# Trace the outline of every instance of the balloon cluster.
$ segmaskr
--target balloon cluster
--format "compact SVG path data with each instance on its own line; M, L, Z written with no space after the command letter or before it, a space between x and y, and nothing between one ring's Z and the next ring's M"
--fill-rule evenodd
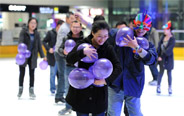
M107 59L106 58L102 58L98 60L87 70L83 68L77 68L71 71L69 75L69 82L71 86L77 89L82 89L86 88L92 84L93 84L95 79L99 80L104 79L110 76L113 70L113 66L111 62Z
M23 65L25 62L26 58L29 58L31 55L31 53L28 49L27 51L27 47L26 44L22 43L21 42L18 46L18 54L16 56L16 63L19 65Z
M96 61L97 59L98 61L98 54L94 54L95 58L93 56L91 59L87 56L81 59L81 61L85 62L86 63L92 63ZM85 43L83 43L79 45L77 49L78 50L84 49L86 47L90 45L92 46L89 48L95 49L91 44Z
M116 36L116 40L114 41L116 41L116 45L119 45L117 46L122 47L126 45L127 44L123 42L125 37L126 39L128 34L133 40L134 36L133 30L128 27L124 27L124 28L119 29ZM148 40L144 37L136 37L137 42L140 47L144 49L148 49L149 48L149 44Z
M70 39L69 39L65 41L65 49L68 53L72 51L72 50L75 46L76 44L74 40Z

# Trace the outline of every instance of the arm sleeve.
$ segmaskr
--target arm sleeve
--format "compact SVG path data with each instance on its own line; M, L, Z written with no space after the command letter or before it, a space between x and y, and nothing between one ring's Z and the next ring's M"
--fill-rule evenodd
M49 30L42 42L46 50L49 51L50 47L49 48L48 41L49 43L51 36L50 38L51 35Z
M41 57L42 58L46 57L45 56L43 51L42 46L41 40L39 34L38 36L38 50Z
M105 79L107 84L107 85L111 85L121 72L122 70L120 63L116 54L112 46L109 46L108 53L110 54L107 56L111 56L107 59L109 59L113 65L113 71L111 75L107 78Z
M63 24L59 29L57 34L56 45L55 44L56 49L55 49L57 53L58 51L58 50L62 43L63 39L68 33L68 29L65 29L65 27L63 27Z

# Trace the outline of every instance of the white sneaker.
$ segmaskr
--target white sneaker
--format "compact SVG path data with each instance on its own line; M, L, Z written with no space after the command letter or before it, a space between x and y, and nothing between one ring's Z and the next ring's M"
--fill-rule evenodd
M157 80L153 80L149 82L149 85L156 86L157 84Z

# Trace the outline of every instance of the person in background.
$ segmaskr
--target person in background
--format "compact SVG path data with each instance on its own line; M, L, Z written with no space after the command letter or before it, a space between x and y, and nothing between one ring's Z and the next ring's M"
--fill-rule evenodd
M148 35L148 41L152 42L155 46L155 47L157 51L159 40L159 35L157 31L154 27L151 27L151 28ZM157 84L157 78L159 74L158 71L157 67L157 63L156 63L152 65L149 65L150 70L153 78L153 80L149 82L149 86L150 85L156 86Z
M64 94L66 93L65 86L66 79L65 70L65 64L66 66L64 55L59 53L58 50L61 45L63 41L63 39L70 31L70 26L72 22L76 19L73 13L72 12L68 12L66 15L66 22L61 25L58 31L57 36L56 42L54 55L55 57L56 62L58 69L58 73L59 77L57 90L55 96L55 103L56 103L60 102L65 103L65 101Z
M76 44L79 41L84 39L82 29L82 25L81 23L77 21L73 21L70 28L71 28L71 30L63 40L62 44L58 51L64 55L65 57L69 54L68 53L65 48L65 42L70 39L74 40ZM71 112L72 107L67 103L66 102L65 108L61 110L60 110L58 114L60 115L64 115ZM66 63L66 77L68 78L69 73L76 67L72 64L68 63ZM66 92L68 92L69 84L68 79L65 80L68 82L65 82L66 86Z
M39 34L37 30L37 28L38 22L36 18L30 18L28 21L28 25L27 27L22 29L20 33L19 39L19 43L23 43L27 45L27 49L31 52L31 56L28 58L26 58L26 60L24 64L23 65L19 65L19 91L17 96L20 97L22 96L23 90L23 86L25 74L25 69L28 64L29 67L29 74L30 78L29 89L29 94L30 98L34 99L36 96L34 92L34 76L35 68L37 67L37 63L38 53L39 51L40 56L46 60L46 58L43 52L42 48L41 39Z
M128 28L129 26L133 31L134 25L134 20L135 19L131 18L129 20Z
M110 44L113 46L115 46L115 42L116 36L117 33L120 28L127 27L127 25L125 21L119 21L119 23L118 21L115 27L116 28L111 28L109 32L109 39L107 40L109 43Z
M42 42L47 52L47 57L48 65L50 65L50 90L51 94L55 94L56 89L55 80L56 75L58 76L57 66L55 62L54 52L56 41L57 33L60 27L64 22L63 20L58 20L56 27L57 28L54 28L51 30L47 32L46 36Z
M174 56L173 51L175 44L175 40L174 36L171 31L172 31L172 28L171 21L167 21L169 22L163 26L164 32L164 36L162 36L160 42L159 40L158 51L157 49L158 55L158 63L160 68L159 75L157 81L158 81L157 86L157 93L160 94L161 92L160 86L161 84L161 80L163 76L164 72L164 70L167 70L168 80L168 92L171 96L172 92L172 71L174 67Z
M146 37L147 31L149 31L151 26L151 17L145 13L139 13L136 17L134 22L135 24L135 29L134 27L135 32L134 35L134 39L127 35L122 42L128 44L123 47L120 47L116 46L116 48L117 54L119 58L123 69L121 73L108 89L108 110L107 115L110 116L120 116L124 100L128 110L128 114L131 116L143 116L143 115L141 111L141 104L140 99L144 87L145 73L144 65L150 65L156 63L157 55L156 50L154 46L150 41L149 44L149 48L145 50L138 45L136 38L137 37Z
M70 85L69 90L66 99L67 103L69 103L72 107L74 111L76 111L77 116L89 116L89 113L92 113L92 116L105 116L105 113L107 109L108 103L107 85L111 85L112 83L117 77L120 74L121 70L120 62L119 62L115 52L112 46L108 44L109 43L105 41L108 39L108 35L109 27L107 23L103 20L98 20L100 21L95 21L93 25L92 24L92 29L91 33L88 37L81 41L77 43L77 44L72 51L68 54L66 59L68 63L73 64L78 61L78 67L80 68L84 68L88 70L90 66L91 66L95 63L86 63L81 61L81 59L87 56L89 57L93 57L93 53L96 54L98 53L98 58L106 58L111 61L111 62L113 66L113 71L111 75L108 78L99 80L95 80L93 84L88 87L84 89L77 89L71 86ZM77 47L83 43L88 43L95 47L97 49L90 48L90 45L81 50L77 50ZM101 87L94 86L97 85L105 85Z

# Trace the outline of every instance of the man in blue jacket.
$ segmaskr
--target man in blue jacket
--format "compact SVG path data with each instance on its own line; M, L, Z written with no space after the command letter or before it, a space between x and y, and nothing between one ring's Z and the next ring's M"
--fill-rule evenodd
M144 65L148 65L153 64L156 62L157 56L156 50L153 44L149 43L149 47L148 49L144 49L139 46L135 37L146 37L146 34L149 30L151 26L151 17L145 13L139 13L136 17L134 23L135 23L134 34L134 38L129 37L128 35L126 39L125 37L123 43L126 43L126 46L122 47L117 47L116 45L117 56L118 54L121 63L122 69L123 69L121 73L118 77L108 89L108 116L120 116L121 114L121 110L123 105L123 101L125 101L126 107L127 105L128 112L130 116L144 116L141 112L140 103L140 97L141 97L144 85L145 75L144 69Z

